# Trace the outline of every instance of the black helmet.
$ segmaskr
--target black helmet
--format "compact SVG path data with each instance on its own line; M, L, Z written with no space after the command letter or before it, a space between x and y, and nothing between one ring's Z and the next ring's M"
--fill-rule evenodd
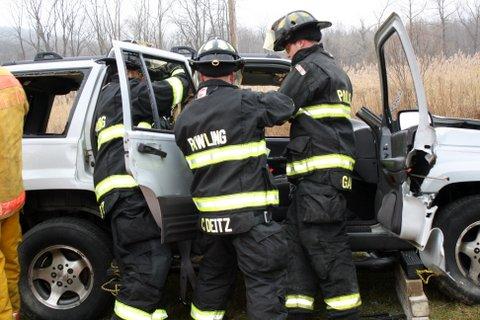
M305 11L294 11L275 21L270 29L267 33L264 46L265 49L276 51L280 51L284 50L287 44L302 39L316 41L321 41L321 29L327 28L333 25L332 23L327 21L319 21L311 14Z
M190 64L193 69L209 77L219 77L228 75L243 68L244 63L243 59L239 56L235 48L229 43L227 41L216 38L206 42L198 51L196 58L190 60Z
M137 53L131 52L128 52L124 53L124 59L127 69L133 70L142 71L141 62L139 57ZM111 50L108 55L107 57L97 60L97 62L102 62L109 66L116 66L116 61L113 50ZM122 42L125 42L135 44L139 44L134 40L122 40Z

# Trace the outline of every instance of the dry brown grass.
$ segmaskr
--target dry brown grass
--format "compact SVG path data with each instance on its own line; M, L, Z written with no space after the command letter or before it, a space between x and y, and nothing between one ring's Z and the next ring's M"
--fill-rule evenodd
M458 54L448 58L444 57L424 59L420 60L429 108L432 114L444 116L471 118L480 118L480 54L469 56ZM344 68L352 80L354 93L352 103L352 112L353 116L364 105L377 114L381 114L381 101L378 68L376 64L370 64ZM47 132L56 133L61 133L68 119L71 104L74 100L74 93L69 95L57 97L52 112L52 116L49 122ZM288 136L289 125L288 123L280 127L267 128L267 136ZM253 87L250 89L263 91L275 89L275 87Z
M71 109L75 101L77 91L73 91L65 95L55 96L47 126L46 133L51 134L63 134L66 128L69 118Z
M442 57L438 58L422 59L420 61L423 73L424 84L430 110L432 114L444 116L475 118L480 118L480 53L473 56L467 56L460 53L449 58ZM346 69L353 83L354 93L352 104L353 114L362 106L366 106L377 114L381 113L381 103L379 77L377 65L371 64Z

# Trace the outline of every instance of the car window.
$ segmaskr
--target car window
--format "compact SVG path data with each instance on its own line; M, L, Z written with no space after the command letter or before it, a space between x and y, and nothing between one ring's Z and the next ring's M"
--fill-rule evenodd
M181 108L187 103L182 101L182 97L191 95L191 90L185 93L183 84L178 75L182 73L188 75L188 70L185 69L183 62L163 60L157 57L152 57L141 53L131 52L124 50L124 54L126 61L133 61L136 66L141 69L132 73L132 67L126 68L129 79L129 83L132 130L163 131L172 132L176 116ZM189 76L187 76L188 81L191 81Z
M29 104L29 111L26 117L24 127L24 137L53 137L66 135L69 127L69 124L83 84L87 77L88 69L79 69L79 70L35 72L36 73L16 73L15 75L22 85L25 91Z
M69 116L77 96L78 91L72 91L64 95L55 95L54 98L46 130L46 134L63 134L67 127Z
M394 122L397 120L399 111L406 110L417 110L418 106L412 74L398 34L394 33L387 40L383 47L383 51L385 59L386 73L386 79L388 91L388 110L389 115Z

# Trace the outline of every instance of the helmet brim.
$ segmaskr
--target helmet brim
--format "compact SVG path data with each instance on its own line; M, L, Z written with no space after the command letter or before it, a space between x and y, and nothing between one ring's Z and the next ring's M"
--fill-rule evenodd
M328 21L318 21L318 23L317 24L320 29L324 29L328 28L332 26L332 23Z

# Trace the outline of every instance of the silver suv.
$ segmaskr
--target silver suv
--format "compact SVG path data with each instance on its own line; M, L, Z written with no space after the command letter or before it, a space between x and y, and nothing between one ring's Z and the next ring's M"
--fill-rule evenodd
M383 107L383 115L376 115L363 107L352 122L356 134L357 158L353 182L353 192L348 195L348 229L353 250L372 253L367 265L375 266L396 261L399 252L416 250L427 268L441 275L438 282L447 294L469 304L480 301L480 133L480 121L439 118L430 115L416 59L406 31L399 17L394 13L378 31L375 40L379 62ZM22 273L20 282L24 311L32 318L53 319L98 319L111 308L111 297L100 288L106 277L112 257L108 224L100 217L93 189L92 173L95 163L92 121L100 91L110 74L109 68L92 57L65 59L54 55L44 56L35 61L8 64L7 68L21 81L27 93L30 105L24 128L24 179L27 192L27 201L22 218L24 237L20 250ZM168 126L148 128L133 127L130 118L130 97L125 68L119 67L118 71L121 85L125 131L124 141L127 169L139 183L157 223L161 226L164 243L195 239L197 215L189 193L191 174ZM278 86L282 78L290 69L290 61L268 56L249 56L246 60L242 86ZM289 137L268 137L269 164L280 190L282 204L274 212L275 219L282 220L289 203L289 186L285 176L285 159L282 155ZM121 42L113 42L118 66L124 66L123 53L134 52L155 64L178 63L191 75L187 58L183 55Z

